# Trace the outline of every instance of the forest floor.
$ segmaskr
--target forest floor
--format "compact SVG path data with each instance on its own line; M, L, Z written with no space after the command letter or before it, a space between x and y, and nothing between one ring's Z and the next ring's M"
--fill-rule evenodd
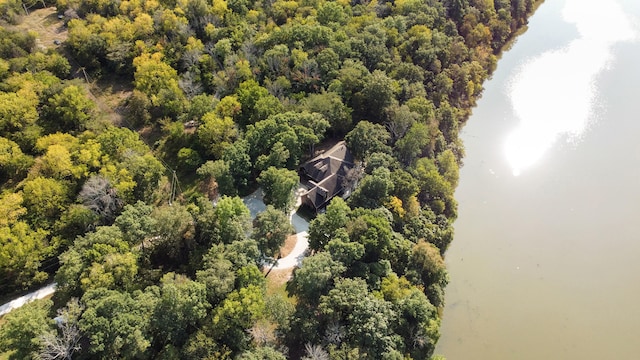
M30 31L37 33L36 43L38 47L45 50L61 48L61 43L67 40L68 32L63 20L58 18L56 7L49 7L31 11L28 16L23 16L20 23L14 26L15 29L25 32ZM53 42L59 40L58 44Z
M278 289L282 287L291 279L292 273L291 269L287 269L283 270L274 270L268 271L267 276L266 274L268 292L278 292L277 288ZM268 290L271 289L271 291Z
M116 126L122 126L133 129L132 124L128 124L124 116L126 102L133 92L133 88L129 79L122 79L118 77L103 79L89 83L85 83L87 89L91 98L95 103L103 119Z

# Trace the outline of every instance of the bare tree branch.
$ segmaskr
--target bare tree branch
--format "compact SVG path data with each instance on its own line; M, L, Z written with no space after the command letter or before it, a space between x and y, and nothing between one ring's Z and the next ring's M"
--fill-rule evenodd
M82 335L78 326L78 319L83 310L83 306L74 298L69 302L65 308L58 310L58 317L55 318L58 325L58 331L46 333L40 337L42 344L41 351L37 354L37 358L41 360L71 360L73 353L80 351L81 347L79 343Z

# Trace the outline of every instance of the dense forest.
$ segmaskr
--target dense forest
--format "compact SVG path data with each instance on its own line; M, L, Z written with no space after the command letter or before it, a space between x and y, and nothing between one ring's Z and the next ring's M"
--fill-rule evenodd
M452 238L457 206L453 196L464 151L458 135L506 43L524 26L536 0L61 0L51 3L0 0L0 294L16 294L54 280L58 287L53 299L35 301L0 318L0 352L13 359L442 359L434 353L448 278L443 256ZM358 185L348 199L337 198L309 224L310 254L285 285L272 287L262 269L266 256L275 254L291 230L286 215L291 209L298 167L324 144L344 139L358 161L350 180ZM68 34L59 46L43 46L36 33L17 30L26 7L54 6ZM240 197L262 186L268 208L253 221ZM108 112L95 88L121 87L125 96Z

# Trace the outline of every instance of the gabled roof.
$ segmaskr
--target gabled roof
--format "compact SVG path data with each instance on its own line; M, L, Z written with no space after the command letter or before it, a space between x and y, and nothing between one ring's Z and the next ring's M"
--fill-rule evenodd
M325 206L331 199L342 191L342 181L343 177L336 174L332 174L319 183L315 184L308 192L303 195L316 210Z
M307 176L316 182L320 182L333 174L339 174L344 176L349 169L353 167L353 157L347 148L345 142L341 141L333 147L322 154L310 160L301 166L301 168Z
M333 147L322 154L312 159L300 167L301 172L308 178L311 185L310 189L303 195L303 199L316 210L323 207L335 196L343 192L343 179L346 175L348 171L354 167L354 159L350 152L347 148L345 142L341 141Z

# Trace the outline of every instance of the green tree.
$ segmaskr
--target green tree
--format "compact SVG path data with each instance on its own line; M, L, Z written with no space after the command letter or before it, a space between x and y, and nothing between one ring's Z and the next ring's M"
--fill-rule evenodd
M272 294L268 294L265 299L265 312L267 318L277 325L277 331L285 333L291 330L290 323L295 310L295 306L285 294L277 293Z
M385 124L391 135L391 142L394 143L405 135L410 128L419 120L420 116L417 112L412 111L409 106L405 105L400 106L396 105L392 105L386 109L387 117Z
M274 167L270 167L260 174L258 181L262 188L264 193L264 202L268 205L272 205L277 209L288 212L293 204L294 196L294 190L298 184L299 179L297 173L293 171L285 169L279 169Z
M26 216L35 226L46 229L50 227L55 220L68 204L68 190L63 182L49 178L37 177L24 183L23 190L24 205L28 212Z
M220 100L216 105L214 109L216 114L221 117L230 117L234 119L238 116L241 110L241 104L235 96L226 96Z
M326 48L319 52L316 58L320 72L321 72L321 78L324 84L327 85L338 75L338 71L340 67L341 63L340 58L336 51L331 48Z
M357 261L361 260L365 253L365 248L364 244L358 242L350 241L348 233L344 228L340 228L336 232L333 237L328 243L325 248L331 254L332 258L342 263L348 267L352 266Z
M32 174L38 174L45 177L49 177L59 179L77 178L81 176L82 167L73 166L71 154L65 146L57 144L53 144L48 147L44 155L36 159L35 166L31 169Z
M234 184L237 189L243 189L247 186L249 178L251 174L252 163L249 154L249 146L247 142L243 140L240 140L235 142L224 151L223 160L228 164L232 179L234 180Z
M236 241L225 246L226 252L225 256L234 264L234 269L239 269L251 265L259 264L260 254L256 241L251 239Z
M26 304L19 308L12 311L3 317L3 324L0 328L0 351L9 352L8 359L36 359L38 351L42 345L42 340L41 336L53 331L53 322L49 314L52 304L51 300L37 300Z
M67 41L74 57L81 65L93 70L100 66L100 61L105 58L107 47L106 41L96 32L92 28L86 21L79 19L73 19L68 22L69 33Z
M446 4L448 15L453 19L460 22L464 16L469 6L468 0L447 0Z
M15 131L21 130L35 123L38 118L38 113L37 109L38 103L38 98L33 92L19 91L17 92L0 92L0 134L3 136Z
M214 336L231 349L236 351L245 349L248 346L249 336L245 330L252 327L255 322L264 314L264 297L263 290L254 285L231 292L227 297L218 307L213 310L212 316Z
M410 164L419 156L420 156L427 146L431 141L429 128L425 124L416 122L409 129L406 133L396 144L395 151L399 160L406 164Z
M80 319L79 324L81 331L87 335L89 343L88 353L92 356L100 358L141 358L151 345L150 328L150 322L153 310L157 301L154 295L149 302L148 295L138 292L133 296L129 293L100 288L88 291L81 299L86 308Z
M440 174L448 181L452 188L456 188L458 184L459 172L459 168L458 163L454 154L449 148L441 153L437 157L437 163Z
M294 230L292 225L290 224L288 216L283 211L275 209L273 206L269 205L265 210L257 215L254 221L254 228L252 236L257 242L259 248L262 253L268 256L274 256L279 250L284 243L286 239Z
M289 164L293 164L301 156L301 143L295 130L289 123L288 118L281 116L273 116L265 120L259 121L252 125L247 126L246 138L249 148L249 153L253 159L266 168L270 166L283 167ZM271 164L268 162L276 162Z
M214 306L220 303L234 288L236 278L234 265L230 260L225 257L225 246L221 244L219 245L213 245L203 257L203 264L202 269L196 272L196 280L206 286L207 301Z
M51 97L43 108L43 114L46 121L45 127L52 130L73 131L84 130L87 123L90 118L95 107L95 103L87 97L83 89L75 85L70 85L63 88L60 92L55 94Z
M361 115L364 104L362 90L371 74L369 71L359 60L348 59L344 61L336 79L330 83L328 90L337 92L343 97L344 103L354 109L358 110ZM351 51L351 49L346 51Z
M412 256L412 263L414 265L420 280L424 285L436 284L443 288L448 282L448 276L445 264L439 249L434 245L423 241L421 241L414 246Z
M218 100L211 95L205 94L199 94L190 99L189 103L188 110L183 120L191 120L198 121L206 114L213 111L219 104ZM223 115L226 116L232 116L230 115Z
M209 335L208 327L205 327L192 335L189 340L182 349L182 358L190 360L200 360L204 359L209 360L228 360L232 359L231 354L232 353L228 346L219 343Z
M128 155L120 165L123 168L130 174L135 184L132 194L136 200L150 201L148 200L153 198L154 192L158 190L158 185L162 176L165 172L165 168L161 162L146 149L146 150L143 154L139 155L129 153Z
M366 282L361 279L343 279L337 281L334 289L330 290L328 294L321 296L318 308L322 321L328 324L345 324L344 332L345 342L354 347L358 348L372 358L384 358L384 354L390 352L395 348L392 325L396 315L387 302L376 297L368 291ZM325 332L325 336L330 335Z
M362 257L364 262L371 263L389 258L395 244L393 231L391 227L391 216L386 209L377 209L373 210L357 209L356 213L354 217L347 226L347 230L350 240L363 244L365 248L365 255Z
M3 59L0 59L0 80L4 80L9 74L9 71L10 67L9 62Z
M349 220L351 210L344 200L339 197L334 197L326 208L325 213L319 215L310 222L308 234L310 248L314 250L322 250L325 246L333 237L339 229L345 227Z
M317 18L319 22L323 25L331 25L331 23L335 23L336 26L345 25L350 16L340 4L336 3L324 3L318 10Z
M26 214L27 210L22 206L23 200L22 193L18 192L10 193L12 192L7 192L0 195L0 227L8 226L12 224L25 214Z
M11 24L17 24L21 16L21 8L20 4L16 1L5 1L0 6L1 13L0 17L5 21Z
M10 140L0 136L0 181L6 181L10 179L18 180L25 176L27 171L33 163L33 158L23 153L18 144Z
M114 224L122 231L123 239L132 245L142 243L145 238L151 234L152 234L157 225L157 221L151 215L153 208L143 202L139 201L134 204L126 205L121 213L115 220Z
M333 259L329 253L325 252L321 252L317 254L306 258L302 261L302 267L297 270L291 283L291 288L294 294L308 304L317 304L321 295L325 294L332 288L335 281L345 272L346 268L343 264Z
M287 122L293 129L298 139L300 145L301 151L307 149L312 150L314 145L320 142L324 137L325 133L330 126L330 122L321 114L304 111L302 112L288 112L274 115L270 118L281 119ZM281 142L288 147L290 146L286 141ZM298 160L299 156L294 159ZM297 165L297 163L289 165Z
M126 100L126 110L125 114L128 121L133 126L142 126L150 124L151 116L150 110L151 108L151 103L148 96L144 93L138 90L134 89L131 96Z
M180 264L185 263L188 258L191 251L195 249L196 244L195 239L195 225L193 216L184 206L174 203L173 205L156 208L152 214L157 224L154 230L155 237L151 245L151 257L153 262L164 264Z
M207 161L195 172L204 180L207 191L204 194L208 194L211 199L218 195L223 195L232 196L236 195L237 191L234 187L234 180L231 175L231 170L228 163L222 159L214 161ZM209 192L211 188L215 189L213 194Z
M349 203L354 207L359 207L373 209L383 205L394 188L394 184L391 179L391 174L389 170L385 168L376 168L372 174L365 176L357 188L349 198Z
M186 147L184 147L179 150L177 154L178 166L186 172L190 172L196 169L202 162L202 160L199 154L196 150Z
M432 159L424 158L419 158L416 162L412 172L418 181L420 189L419 197L422 202L428 204L431 209L437 214L443 214L452 219L456 217L456 210L457 204L453 196L453 188L449 182L440 174L437 167Z
M184 94L180 88L178 82L178 76L177 71L168 64L162 61L163 54L159 52L152 54L145 53L133 59L133 64L135 68L134 81L136 89L147 95L153 106L160 108L164 115L176 117L184 106Z
M397 197L404 203L410 202L411 197L417 195L420 189L416 180L410 173L402 169L398 169L391 172L390 177L394 185L393 190L391 194Z
M393 309L398 315L394 328L397 333L402 337L405 349L411 353L412 358L428 358L433 352L439 336L438 328L440 323L437 310L429 301L426 295L417 287L403 277L398 278L394 273L382 280L380 292L385 300L391 303Z
M24 289L34 284L40 283L46 280L48 275L40 269L42 262L52 252L53 247L48 244L47 239L48 233L41 229L33 230L29 225L22 221L15 221L9 225L0 227L0 276L4 279L3 283L0 287L6 293L19 289ZM5 200L6 196L1 199Z
M132 289L138 270L137 255L131 252L129 244L123 240L123 234L117 226L99 226L95 231L77 239L72 247L60 255L61 266L56 275L56 281L58 285L58 292L63 297L79 296L82 290L86 291L90 289L102 288L115 289Z
M400 167L400 165L396 158L387 153L380 152L376 152L371 154L367 161L366 165L364 169L365 173L371 174L376 168L383 167L387 168L392 171Z
M251 222L249 210L239 197L233 197L223 196L217 203L214 212L217 232L215 242L231 243L246 238L251 229Z
M95 138L100 145L101 149L104 154L110 156L113 161L122 161L133 154L144 154L149 151L148 147L141 140L139 134L127 128L121 127L110 126L102 132Z
M366 121L360 121L353 130L348 133L345 137L347 145L356 158L361 160L365 160L372 154L377 152L390 153L391 149L388 144L391 136L384 126Z
M236 288L245 288L250 286L254 286L266 291L266 282L264 274L262 272L255 262L244 266L240 268L236 271Z
M109 180L118 191L118 196L133 203L136 199L146 201L153 198L153 194L158 188L158 183L165 170L164 166L153 156L145 143L141 140L139 135L130 129L110 126L98 135L96 139L104 155L108 155L115 164L110 164L101 168L101 174Z
M248 80L240 84L236 93L238 101L241 105L241 111L239 115L239 121L242 126L245 127L258 121L266 119L271 114L277 113L282 106L278 99L271 95L269 93L267 89L261 86L254 80Z
M326 92L318 94L309 94L309 96L303 100L303 106L311 112L321 113L329 122L333 132L339 134L343 134L350 130L352 123L351 114L352 110L344 104L341 97L336 92Z
M287 358L283 353L270 347L258 347L252 350L246 351L240 355L239 360L286 360Z
M186 276L173 273L166 273L161 280L160 293L151 321L151 327L155 342L164 345L171 344L177 347L181 347L187 340L190 334L194 332L204 319L210 306L207 301L206 288L204 284L190 280Z
M364 86L362 91L364 98L364 117L374 122L378 123L382 122L385 108L391 105L395 99L395 87L397 87L393 80L386 75L383 71L375 70L370 77Z
M436 119L438 120L439 128L442 133L447 141L449 143L453 142L458 136L459 124L461 114L460 110L452 106L447 102L445 101L437 108L436 113Z
M214 112L208 112L201 119L202 124L198 128L197 133L199 142L207 151L207 153L215 158L220 158L222 155L225 148L226 148L234 141L238 134L238 132L233 121L230 117L220 117Z

